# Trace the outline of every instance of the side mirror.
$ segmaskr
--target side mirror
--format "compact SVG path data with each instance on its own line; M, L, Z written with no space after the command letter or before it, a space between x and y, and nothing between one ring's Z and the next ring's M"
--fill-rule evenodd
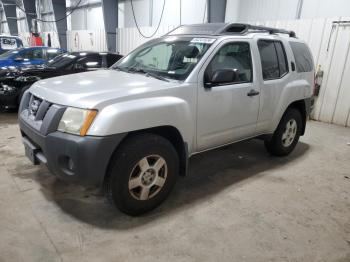
M25 59L22 57L17 57L13 59L15 60L13 61L17 62L21 62Z
M213 86L216 86L225 84L232 83L235 81L237 74L237 69L221 69L214 71L209 80L210 81L206 81L205 86L209 88Z

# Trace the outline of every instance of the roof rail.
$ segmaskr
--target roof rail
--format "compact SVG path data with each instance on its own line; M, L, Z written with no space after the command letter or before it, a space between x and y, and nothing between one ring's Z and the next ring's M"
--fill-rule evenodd
M258 26L254 25L239 23L231 23L226 26L220 33L223 34L231 34L229 33L238 34L245 34L251 32L261 32L259 31L267 32L271 34L286 34L290 36L288 37L292 37L296 38L296 35L294 31L289 31L284 29L280 29L262 26Z
M265 32L272 34L286 34L290 37L296 38L296 35L294 31L290 31L282 29L272 28L263 26L259 26L241 23L207 23L203 24L182 25L174 29L165 35L225 35L230 34L241 35L254 32L258 33Z

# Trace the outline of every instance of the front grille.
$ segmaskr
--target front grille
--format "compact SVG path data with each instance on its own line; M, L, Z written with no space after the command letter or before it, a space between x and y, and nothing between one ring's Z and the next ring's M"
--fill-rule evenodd
M28 118L29 116L32 120L39 121L43 120L45 116L51 105L50 103L42 99L31 94L27 106L25 106L28 111Z
M58 125L61 118L64 112L66 107L61 105L54 104L31 93L28 91L24 93L19 109L20 115L20 120L22 121L39 132L43 135L46 135L57 130Z

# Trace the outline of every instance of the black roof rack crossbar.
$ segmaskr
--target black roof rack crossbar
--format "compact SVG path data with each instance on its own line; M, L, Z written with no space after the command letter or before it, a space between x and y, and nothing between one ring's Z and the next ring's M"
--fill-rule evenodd
M284 29L280 29L263 26L251 25L250 24L232 23L233 24L229 24L219 33L224 34L234 33L239 34L244 34L248 33L252 31L254 32L258 32L262 31L267 32L271 34L286 34L290 36L288 37L296 37L296 35L294 31L289 31Z

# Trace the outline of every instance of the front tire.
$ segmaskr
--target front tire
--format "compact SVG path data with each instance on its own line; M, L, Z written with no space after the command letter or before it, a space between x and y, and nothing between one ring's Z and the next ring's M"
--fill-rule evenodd
M138 134L130 137L123 143L112 158L108 174L107 187L107 197L114 203L118 209L127 214L132 215L140 215L153 209L160 205L166 199L176 182L179 171L179 161L177 153L175 149L171 143L163 137L152 134Z
M291 108L286 111L281 120L277 128L274 133L270 139L265 140L265 146L267 150L271 155L280 156L285 156L289 154L293 151L299 140L301 134L302 126L302 117L300 111L294 108Z

